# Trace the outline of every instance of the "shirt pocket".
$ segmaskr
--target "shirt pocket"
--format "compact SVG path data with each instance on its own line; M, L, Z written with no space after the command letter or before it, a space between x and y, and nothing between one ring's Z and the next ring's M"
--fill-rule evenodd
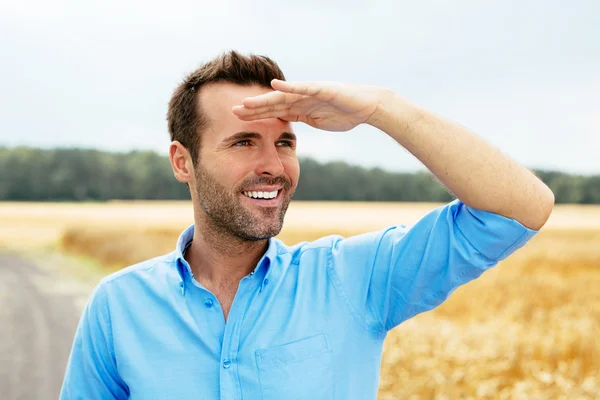
M255 354L259 375L262 396L262 400L279 400L283 399L296 400L330 400L334 399L333 390L332 352L325 334L319 334L289 343L274 347L257 350Z

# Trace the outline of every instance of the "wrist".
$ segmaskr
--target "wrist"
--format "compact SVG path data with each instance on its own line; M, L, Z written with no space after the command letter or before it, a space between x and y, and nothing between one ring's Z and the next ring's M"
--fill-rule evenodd
M401 127L407 128L412 121L420 119L421 115L418 108L392 90L383 88L380 93L378 103L375 110L366 123L389 134Z

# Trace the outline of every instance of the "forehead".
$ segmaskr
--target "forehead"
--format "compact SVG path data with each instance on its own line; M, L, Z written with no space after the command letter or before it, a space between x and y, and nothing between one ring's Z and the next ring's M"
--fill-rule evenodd
M272 118L255 121L241 121L232 111L233 106L242 104L242 100L247 97L251 97L267 93L273 90L273 89L257 85L244 86L226 82L220 83L212 83L202 87L200 91L198 104L199 110L209 119L209 127L207 130L211 132L208 136L211 136L218 140L219 139L240 131L260 131L269 130L286 131L291 132L291 125L287 122L276 118Z

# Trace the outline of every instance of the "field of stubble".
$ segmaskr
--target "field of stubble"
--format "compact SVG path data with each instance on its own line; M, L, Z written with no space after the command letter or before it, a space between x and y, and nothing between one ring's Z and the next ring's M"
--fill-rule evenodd
M411 319L392 331L386 339L379 394L379 399L600 399L600 228L600 206L562 206L558 205L545 228L530 243L477 280L459 289L439 308ZM191 205L185 202L113 202L105 204L41 204L0 203L0 244L17 248L59 248L67 252L98 261L109 271L173 250L178 234L191 223ZM439 204L297 203L290 207L280 238L289 244L333 233L347 236L395 224L410 225Z

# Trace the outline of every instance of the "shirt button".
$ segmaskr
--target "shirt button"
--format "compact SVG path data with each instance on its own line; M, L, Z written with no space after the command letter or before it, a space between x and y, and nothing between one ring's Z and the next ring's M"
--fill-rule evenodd
M269 280L267 279L265 279L263 283L265 285L267 285Z
M231 366L231 362L229 360L225 360L223 363L223 368L227 369Z
M206 299L204 303L207 308L208 308L212 307L213 303L213 301L209 298L207 299Z

